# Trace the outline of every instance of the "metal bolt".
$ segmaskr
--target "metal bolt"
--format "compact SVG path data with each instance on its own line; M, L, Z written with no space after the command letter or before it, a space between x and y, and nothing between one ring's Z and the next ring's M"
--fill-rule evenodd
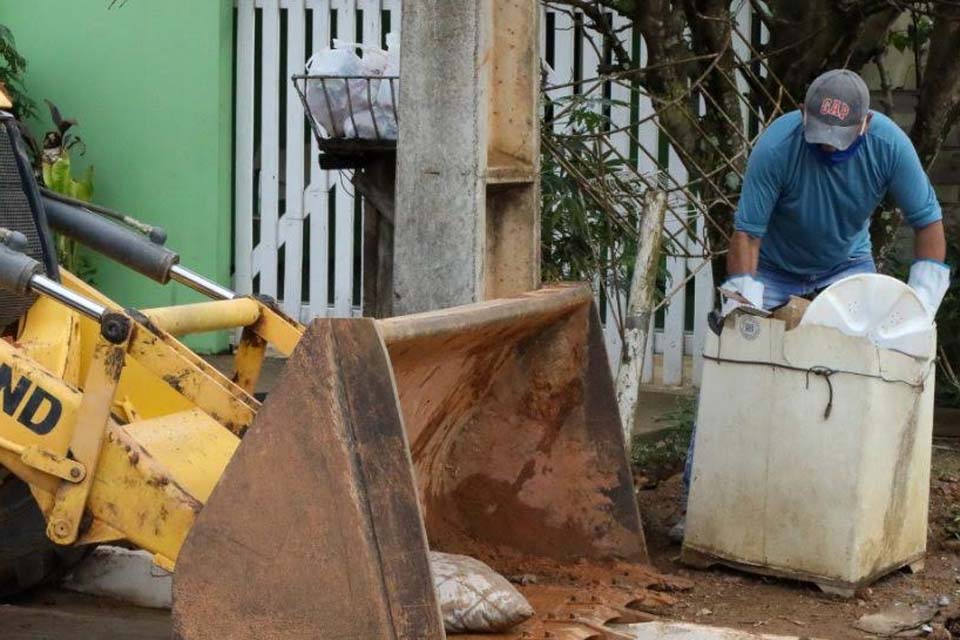
M101 322L101 335L112 343L118 344L124 341L130 333L131 327L129 319L124 315L117 313L110 313L105 315Z
M70 477L76 479L80 478L81 474L82 474L81 470L77 467L72 467L74 468L71 468L69 473Z
M70 528L68 523L64 520L58 520L53 523L53 532L56 538L63 539L68 537Z

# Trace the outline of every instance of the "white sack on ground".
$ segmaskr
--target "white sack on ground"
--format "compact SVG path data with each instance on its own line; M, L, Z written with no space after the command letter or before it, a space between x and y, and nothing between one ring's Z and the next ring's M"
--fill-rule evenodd
M430 560L434 583L446 631L450 633L476 633L504 631L530 618L534 612L528 601L507 580L484 563L468 556L449 554L430 551Z

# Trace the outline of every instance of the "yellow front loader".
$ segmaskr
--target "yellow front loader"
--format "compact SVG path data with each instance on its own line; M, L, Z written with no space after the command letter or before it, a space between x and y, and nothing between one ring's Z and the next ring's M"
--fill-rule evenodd
M427 548L470 553L500 567L523 557L644 559L646 553L596 309L588 288L562 284L513 298L392 319L316 319L308 328L283 315L270 300L237 295L181 266L175 252L37 188L11 117L0 117L0 324L7 326L0 350L0 593L27 589L64 569L87 546L115 540L150 551L158 565L174 572L174 635L183 638L444 638L428 563ZM144 311L124 308L56 266L48 226L164 284L173 279L206 295L210 302ZM177 340L182 334L239 328L233 379L221 374ZM290 359L274 389L261 405L253 393L268 345Z

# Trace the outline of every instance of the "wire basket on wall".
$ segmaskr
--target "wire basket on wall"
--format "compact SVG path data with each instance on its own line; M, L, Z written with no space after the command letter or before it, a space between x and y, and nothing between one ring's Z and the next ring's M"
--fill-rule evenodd
M293 75L292 80L302 103L318 146L320 166L325 169L358 168L380 153L395 153L398 127L398 100L399 78L395 76L341 76Z

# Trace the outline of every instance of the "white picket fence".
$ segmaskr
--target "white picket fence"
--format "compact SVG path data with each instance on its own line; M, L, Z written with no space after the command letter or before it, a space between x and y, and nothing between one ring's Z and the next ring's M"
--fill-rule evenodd
M316 316L346 316L359 314L361 247L356 203L347 177L318 168L316 143L307 141L305 113L289 77L303 72L306 60L318 49L328 46L334 36L350 41L359 38L363 43L381 45L386 25L399 25L399 0L240 0L236 1L235 223L235 262L234 285L239 292L265 294L279 299L286 312L305 321Z
M386 32L400 30L400 0L236 0L235 223L235 288L242 293L260 293L278 298L286 312L305 321L314 317L359 315L361 304L362 226L348 176L318 168L316 143L308 139L303 109L289 77L302 71L311 53L329 45L333 37L382 46ZM662 328L656 330L647 355L643 382L676 386L698 381L707 313L713 302L713 285L709 269L702 269L695 278L693 292L681 291L667 305ZM576 28L569 14L544 10L542 17L541 55L554 69L548 84L561 85L597 75L598 55L586 40L597 36L585 28ZM666 268L675 284L698 267L701 258L669 258ZM620 339L614 322L605 323L607 349L613 364L619 360ZM657 156L658 132L653 123L644 123L637 134L641 143ZM686 182L686 171L671 149L667 171L680 183ZM613 125L629 123L630 113L626 106L612 106ZM641 154L638 167L644 174L656 171L653 161ZM613 100L629 103L628 89L613 85ZM684 376L684 359L693 356L693 378ZM741 10L741 28L749 34L749 9ZM640 99L641 119L652 111L650 100ZM629 140L625 135L615 142L628 157ZM617 28L629 26L622 16L611 14ZM686 326L687 305L693 305L693 326ZM681 221L668 216L669 230L679 229ZM582 38L581 55L575 55L575 39ZM633 35L628 28L620 33L629 44ZM673 210L684 210L684 204L675 200ZM703 234L703 220L698 220L698 233Z

